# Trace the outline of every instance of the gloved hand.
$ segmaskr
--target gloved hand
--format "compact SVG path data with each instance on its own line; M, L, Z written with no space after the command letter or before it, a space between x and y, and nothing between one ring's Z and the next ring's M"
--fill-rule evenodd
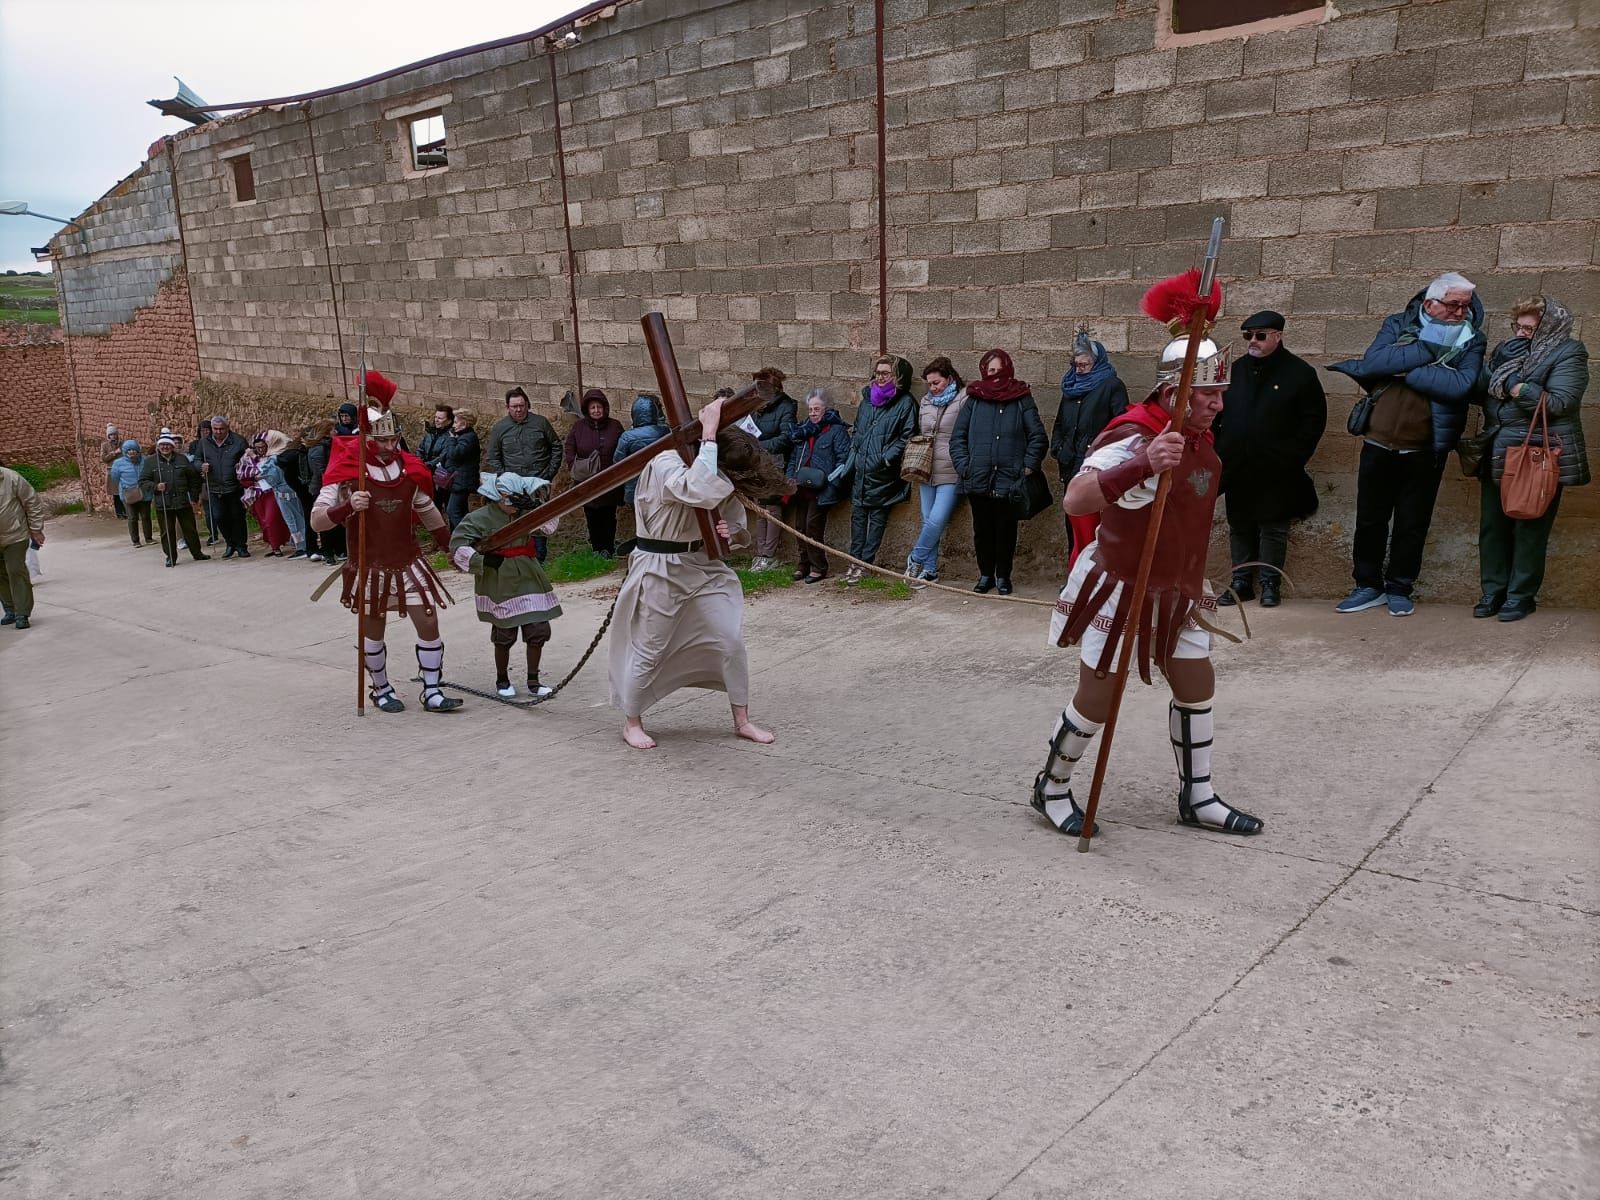
M491 570L498 570L504 561L504 556L496 552L488 552L481 556L485 568Z

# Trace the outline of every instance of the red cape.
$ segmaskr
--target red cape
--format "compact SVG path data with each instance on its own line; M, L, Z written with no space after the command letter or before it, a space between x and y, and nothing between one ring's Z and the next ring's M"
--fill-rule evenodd
M354 482L358 476L357 457L359 443L358 436L334 436L329 462L323 474L324 485ZM404 451L397 451L404 475L431 497L434 478L431 471L418 457ZM369 465L378 465L369 439L368 459Z

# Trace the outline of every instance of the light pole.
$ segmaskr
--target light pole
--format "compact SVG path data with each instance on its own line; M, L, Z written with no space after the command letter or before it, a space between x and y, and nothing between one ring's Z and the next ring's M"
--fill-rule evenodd
M0 201L0 215L24 215L57 222L65 226L75 226L74 221L53 216L32 210L26 201Z

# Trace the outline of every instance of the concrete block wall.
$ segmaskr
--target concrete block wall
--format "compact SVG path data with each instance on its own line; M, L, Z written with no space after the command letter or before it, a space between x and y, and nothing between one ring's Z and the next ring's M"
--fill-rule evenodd
M179 135L175 144L201 360L207 378L323 393L342 389L332 315L338 293L350 365L354 327L365 328L372 356L418 404L440 399L497 413L504 387L522 382L545 408L577 382L566 293L564 217L575 245L584 382L623 393L653 384L636 321L643 310L665 311L690 391L700 396L769 362L791 374L791 392L824 383L850 401L877 351L876 62L872 4L862 0L631 1L583 29L583 43L556 56L571 204L561 209L546 55L527 46L471 56L312 103L317 175L301 107L255 113ZM888 0L885 42L889 349L920 364L943 352L969 372L988 345L1010 348L1049 420L1075 323L1088 320L1137 394L1165 333L1136 311L1150 280L1193 264L1212 216L1227 216L1225 323L1265 306L1289 315L1288 345L1318 364L1361 352L1382 320L1441 270L1461 270L1479 282L1497 342L1516 296L1549 291L1592 326L1600 301L1595 262L1600 127L1594 7L1565 0L1347 1L1332 21L1194 45L1169 45L1150 0ZM1302 590L1325 595L1345 588L1357 444L1341 432L1350 385L1330 375L1330 431L1314 464L1324 509L1295 532ZM1459 598L1475 589L1475 485L1448 473L1423 588ZM1565 500L1548 593L1554 602L1581 600L1576 568L1600 547L1600 493L1590 487ZM409 172L398 110L444 97L450 168ZM1057 523L1041 517L1024 534L1024 560L1049 575L1061 556ZM258 200L234 205L223 155L251 145ZM337 284L330 288L315 187L320 180ZM907 512L892 527L886 556L903 551L916 522ZM966 542L958 519L951 546L959 565Z
M72 335L107 334L114 325L131 320L137 311L153 302L160 287L182 269L182 254L170 174L165 158L157 153L74 221L78 228L65 230L52 241L58 252L57 291Z

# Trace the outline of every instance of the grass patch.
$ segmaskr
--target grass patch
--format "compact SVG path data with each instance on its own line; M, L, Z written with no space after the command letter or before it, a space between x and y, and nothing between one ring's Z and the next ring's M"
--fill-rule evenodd
M53 282L47 277L31 274L23 275L0 276L0 320L23 321L54 325L59 323L56 292Z
M81 501L73 501L64 504L54 510L56 515L69 515L82 513L86 511L86 505Z
M38 466L25 463L14 464L12 468L31 484L35 490L42 492L65 480L79 477L79 467L76 461Z
M436 573L445 574L451 567L448 555L442 551L435 551L429 557L429 562Z
M904 579L891 579L867 574L850 589L859 593L869 594L878 599L907 599L913 594L910 586Z
M756 595L775 589L792 587L796 582L792 577L792 567L776 567L758 571L743 567L735 567L735 571L740 581L743 593L747 595Z
M619 564L619 560L601 555L590 547L585 546L566 551L550 559L545 565L545 573L553 583L571 583L580 582L611 573Z

